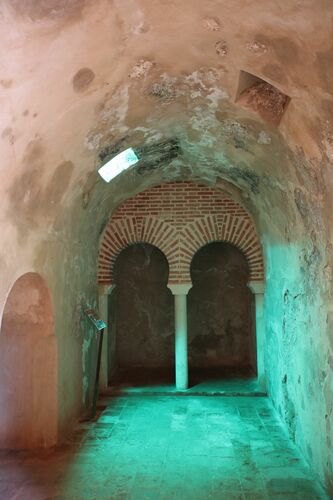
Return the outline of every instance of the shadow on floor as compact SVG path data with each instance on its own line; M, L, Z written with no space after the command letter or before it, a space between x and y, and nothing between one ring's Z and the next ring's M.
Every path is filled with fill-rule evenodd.
M258 385L256 377L247 369L240 370L238 369L194 369L190 370L190 386L188 390L184 391L180 391L176 389L175 384L174 369L157 369L137 368L129 370L119 370L113 379L107 394L124 394L122 395L137 394L161 395L168 394L195 395L216 395L245 396L261 396L267 394Z

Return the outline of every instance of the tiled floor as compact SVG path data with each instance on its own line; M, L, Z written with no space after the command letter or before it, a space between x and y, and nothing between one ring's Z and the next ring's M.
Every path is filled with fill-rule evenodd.
M316 481L313 474L303 462L297 450L290 442L279 423L267 399L260 397L164 396L132 396L107 399L107 407L95 423L81 424L70 443L64 448L41 455L3 453L0 463L0 498L7 500L74 499L150 499L154 500L189 499L252 499L259 500L263 498L284 499L322 499L327 498Z

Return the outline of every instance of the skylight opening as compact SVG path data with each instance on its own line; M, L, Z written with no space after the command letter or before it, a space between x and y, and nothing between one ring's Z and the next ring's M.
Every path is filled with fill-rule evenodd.
M137 163L139 159L135 152L132 148L128 148L117 155L110 160L101 167L98 172L105 182L109 183L112 179L119 175L122 171L126 170L131 166Z

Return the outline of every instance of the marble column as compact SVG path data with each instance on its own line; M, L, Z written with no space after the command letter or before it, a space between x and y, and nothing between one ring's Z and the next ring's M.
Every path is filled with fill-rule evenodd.
M175 304L175 368L176 388L179 390L186 390L188 387L188 360L187 337L187 295L192 285L190 284L175 284L173 285L169 284L168 286L174 296Z
M266 390L265 363L265 347L264 314L264 282L249 282L248 286L255 296L256 329L257 362L257 373L258 381L259 385L262 390Z

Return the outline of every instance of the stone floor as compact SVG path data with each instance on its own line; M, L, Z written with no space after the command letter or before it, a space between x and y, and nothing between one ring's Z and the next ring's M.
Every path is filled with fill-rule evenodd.
M95 422L80 424L71 441L62 448L41 454L15 453L2 453L0 463L0 498L5 500L96 499L166 499L194 500L209 499L304 499L308 500L328 498L317 483L313 474L302 460L297 450L289 440L279 422L267 398L262 397L164 396L131 396L102 400L107 406Z

